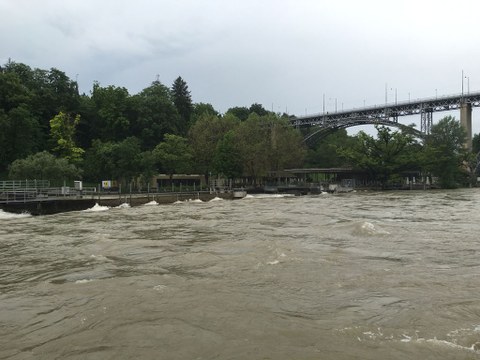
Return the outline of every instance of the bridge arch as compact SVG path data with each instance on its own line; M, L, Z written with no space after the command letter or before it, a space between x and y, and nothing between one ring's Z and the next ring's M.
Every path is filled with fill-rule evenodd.
M357 118L342 122L332 122L329 124L324 124L320 123L312 127L318 127L315 131L305 136L303 141L306 143L314 142L324 138L338 130L356 126L365 125L383 125L392 127L396 127L402 130L407 130L417 137L423 137L425 134L418 130L409 126L399 123L395 121L386 120L382 118L377 119L367 118Z

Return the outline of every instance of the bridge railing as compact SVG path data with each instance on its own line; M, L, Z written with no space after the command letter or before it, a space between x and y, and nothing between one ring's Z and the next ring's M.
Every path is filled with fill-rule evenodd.
M478 102L480 99L480 92L464 92L466 93L461 93L429 97L425 98L419 98L383 103L385 104L378 104L361 107L356 107L338 111L338 110L326 112L320 112L297 117L296 120L306 119L314 117L331 116L333 115L350 114L358 112L368 112L394 108L398 107L413 106L418 106L421 104L434 103L440 101L458 101L462 99L469 101L474 100Z

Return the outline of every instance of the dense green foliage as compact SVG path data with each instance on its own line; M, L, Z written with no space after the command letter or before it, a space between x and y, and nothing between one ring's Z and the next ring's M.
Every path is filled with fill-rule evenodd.
M90 94L79 94L77 84L57 69L45 70L33 69L26 65L9 61L0 71L0 139L2 143L0 150L0 175L9 174L9 178L42 176L34 162L48 154L63 165L70 164L75 171L57 171L55 178L63 176L67 179L81 176L85 180L97 183L102 180L110 179L125 183L135 180L145 184L152 175L163 172L171 175L175 173L197 173L235 177L246 176L256 178L288 165L302 165L304 152L300 133L287 125L279 115L266 111L261 104L252 104L250 108L244 107L232 108L223 116L209 104L192 102L187 83L179 76L169 89L157 80L137 94L131 95L126 88L112 85L104 86L95 81ZM31 172L25 170L29 164L33 167Z
M434 125L432 127L430 136L426 139L425 152L424 158L426 167L432 174L438 178L440 185L444 188L454 188L465 182L465 178L468 177L468 153L464 146L466 136L466 132L455 118L447 116Z
M305 162L306 162L306 167L313 168L333 168L345 165L345 161L341 154L338 150L342 148L349 148L353 146L355 142L355 138L348 135L346 129L340 129L320 141L317 141L313 146L309 147Z
M25 179L48 180L54 183L60 184L64 180L72 180L76 178L80 175L80 171L74 165L69 163L67 159L61 158L57 158L51 154L45 151L28 156L24 159L15 160L9 168L9 177L15 179Z
M356 136L349 136L345 130L340 130L321 140L307 146L300 131L289 125L287 116L268 111L260 104L232 107L223 116L208 103L193 103L188 86L184 79L177 77L170 89L157 80L137 94L130 94L126 88L94 82L90 94L79 94L77 83L57 69L44 70L31 68L24 64L9 61L0 70L0 177L8 176L13 179L49 179L57 181L78 178L97 183L102 180L109 179L125 183L136 181L139 187L145 185L154 174L195 173L233 178L247 177L256 182L286 168L315 167L321 168L352 167L367 172L372 180L386 186L397 181L404 171L418 171L437 179L443 187L452 187L465 184L474 179L475 158L463 149L464 131L455 119L448 117L433 126L431 135L422 143L407 131L395 131L385 127L378 127L376 138L361 132ZM480 151L480 138L476 134L473 143L475 152Z
M435 178L435 183L444 188L453 188L474 183L475 179L474 171L476 164L475 157L465 149L465 131L454 117L448 116L432 126L431 134L427 136L422 144L406 129L402 131L393 131L389 128L384 126L377 126L377 137L375 138L363 132L359 133L353 146L339 148L339 152L350 164L367 172L372 180L377 181L384 187L397 183L405 172L417 171L424 177Z
M369 174L370 178L379 181L382 186L386 186L398 180L397 179L403 171L414 170L420 165L416 156L418 148L418 144L415 138L411 135L407 133L399 131L393 131L389 128L384 126L376 126L377 132L377 138L374 138L364 132L360 132L356 138L356 142L350 147L345 147L341 149L340 153L351 162L350 163L364 170Z

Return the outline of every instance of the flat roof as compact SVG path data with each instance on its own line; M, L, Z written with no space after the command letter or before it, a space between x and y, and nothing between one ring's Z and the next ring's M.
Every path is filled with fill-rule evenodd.
M291 173L298 173L296 174L303 173L345 173L362 172L361 170L357 170L352 168L300 168L298 169L286 169L283 171Z

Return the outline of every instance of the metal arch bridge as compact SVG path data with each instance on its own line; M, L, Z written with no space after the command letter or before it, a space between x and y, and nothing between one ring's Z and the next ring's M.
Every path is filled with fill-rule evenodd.
M403 128L407 128L407 126L398 122L398 117L420 114L421 118L421 127L420 131L413 129L409 130L420 136L424 134L429 134L432 124L432 112L446 111L458 109L463 110L460 118L462 125L466 126L467 134L471 142L471 111L472 107L480 107L480 92L473 93L450 95L438 97L419 99L391 104L379 105L330 113L326 113L316 114L300 117L290 119L291 125L297 127L315 127L318 129L305 137L304 142L308 141L314 137L321 138L339 129L368 124L378 124Z

